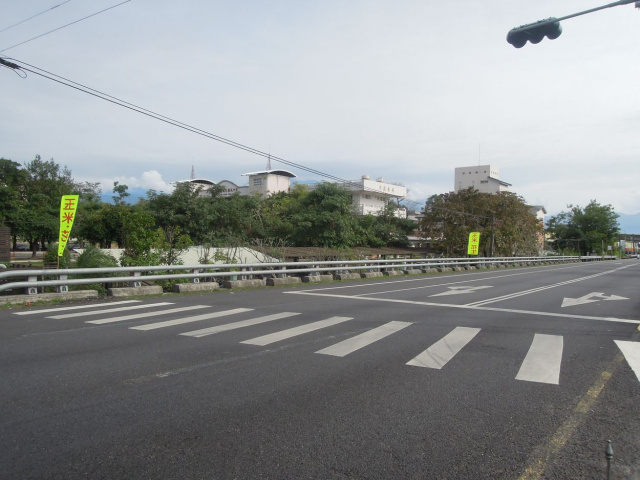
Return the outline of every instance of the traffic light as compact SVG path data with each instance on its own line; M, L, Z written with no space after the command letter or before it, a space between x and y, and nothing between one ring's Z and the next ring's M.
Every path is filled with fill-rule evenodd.
M552 40L558 38L562 32L562 28L560 23L557 18L552 17L548 19L514 28L507 33L507 42L511 44L516 48L521 48L526 44L527 40L533 44L539 43L545 36Z

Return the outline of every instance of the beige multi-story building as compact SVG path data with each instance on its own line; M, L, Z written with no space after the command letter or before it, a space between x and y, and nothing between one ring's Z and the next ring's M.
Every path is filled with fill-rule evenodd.
M477 165L479 166L461 167L455 168L454 192L457 192L472 187L483 193L498 193L502 191L509 191L510 184L499 179L499 169L491 165Z

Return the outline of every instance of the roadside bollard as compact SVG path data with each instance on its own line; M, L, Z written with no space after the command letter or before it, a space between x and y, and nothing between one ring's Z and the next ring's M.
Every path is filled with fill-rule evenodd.
M607 446L605 450L605 454L607 462L607 474L606 476L607 480L610 480L610 473L611 461L613 457L613 450L611 444L611 440L607 440Z

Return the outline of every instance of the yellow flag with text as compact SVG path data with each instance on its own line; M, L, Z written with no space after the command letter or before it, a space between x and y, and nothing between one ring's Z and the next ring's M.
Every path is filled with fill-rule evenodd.
M480 232L471 232L469 235L468 251L468 255L478 255L479 249Z
M58 250L58 256L62 256L70 235L71 229L74 221L78 203L79 195L64 195L62 197L60 209L60 224Z

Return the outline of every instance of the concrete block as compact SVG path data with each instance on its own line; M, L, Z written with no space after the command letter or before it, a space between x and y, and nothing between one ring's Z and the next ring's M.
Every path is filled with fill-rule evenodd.
M337 274L336 276L336 280L346 280L357 279L361 278L359 273L345 273L341 274Z
M97 298L99 293L95 290L80 290L78 291L69 291L62 293L50 293L34 294L6 295L0 296L0 305L5 304L22 304L30 302L60 300L73 300L89 298Z
M384 271L383 274L385 276L395 276L404 275L404 273L402 271L398 270L386 270L388 271Z
M158 295L163 293L162 287L158 285L151 286L131 287L109 288L108 291L108 295L116 297L128 296L143 295Z
M292 277L274 278L266 278L266 285L269 286L290 285L295 284L299 284L302 282L300 277L290 276Z
M401 271L406 275L413 275L420 274L423 272L419 269L407 269Z
M310 283L326 281L333 281L333 275L310 275L308 276L303 276L302 278L302 282L305 283Z
M361 278L371 278L382 277L384 273L380 272L364 272L360 274Z
M201 283L181 283L173 285L173 292L178 293L192 292L201 291L213 291L219 289L220 285L216 282L203 282Z
M221 287L229 289L238 288L261 287L265 287L265 280L261 279L253 279L251 280L239 280L225 281Z

